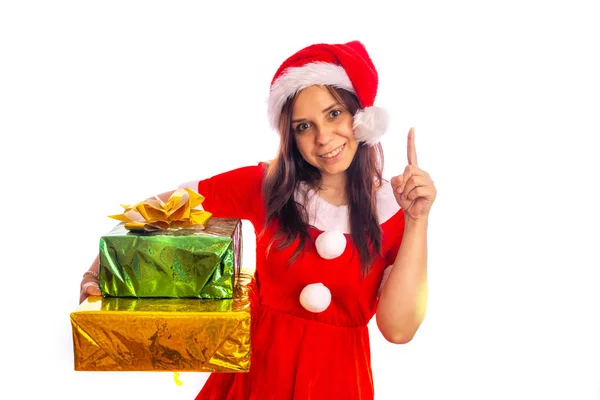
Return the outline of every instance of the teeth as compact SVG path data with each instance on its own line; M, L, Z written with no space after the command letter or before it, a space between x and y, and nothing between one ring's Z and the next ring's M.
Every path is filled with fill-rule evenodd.
M340 153L343 148L343 145L328 153L321 156L321 157L326 158L330 158L334 157L338 154Z

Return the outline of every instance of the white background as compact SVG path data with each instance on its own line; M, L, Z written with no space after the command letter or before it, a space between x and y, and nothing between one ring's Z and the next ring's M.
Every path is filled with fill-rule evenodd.
M594 1L433 1L389 2L318 1L274 2L260 7L255 2L7 1L0 4L0 114L2 193L1 288L2 398L121 399L193 399L207 374L181 373L182 386L175 385L173 373L108 373L74 372L69 314L77 305L80 279L97 252L98 238L115 224L106 215L121 212L121 206L173 188L179 183L273 158L278 136L268 128L265 103L272 74L286 57L310 43L360 40L366 45L381 75L377 104L390 110L393 124L384 139L387 178L402 171L406 162L406 132L414 125L420 166L431 174L440 193L430 216L429 314L413 341L403 346L390 344L371 326L376 399L599 399L600 393L598 267L599 213L597 145L600 132L600 14ZM252 265L254 246L249 223L245 225L245 265Z

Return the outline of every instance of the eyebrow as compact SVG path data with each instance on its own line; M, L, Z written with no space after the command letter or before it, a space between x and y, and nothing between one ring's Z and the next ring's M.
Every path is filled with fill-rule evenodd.
M337 102L333 104L322 110L322 113L325 113L336 107L341 106L339 102ZM296 119L292 120L292 123L295 123L300 122L306 120L306 118L299 118L301 119Z

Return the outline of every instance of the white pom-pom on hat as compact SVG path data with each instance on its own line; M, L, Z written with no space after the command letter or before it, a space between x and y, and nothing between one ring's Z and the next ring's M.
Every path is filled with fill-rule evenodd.
M371 146L379 142L381 138L388 128L388 113L384 108L372 106L359 111L354 117L353 126L355 139L360 142L364 142Z
M333 259L338 257L344 253L346 245L346 239L344 235L341 231L335 230L327 231L322 233L317 237L315 241L315 245L317 252L322 258L327 259Z
M314 313L319 313L325 311L329 306L331 302L331 292L326 286L321 283L315 283L305 286L300 295L299 299L302 306L307 310Z

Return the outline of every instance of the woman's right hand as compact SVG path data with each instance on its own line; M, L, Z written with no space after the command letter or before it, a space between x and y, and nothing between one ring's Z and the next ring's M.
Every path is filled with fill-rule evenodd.
M99 268L99 259L97 256L92 265L88 271L89 273L85 273L81 282L80 287L80 305L89 295L101 295L101 291L98 284L98 280L97 276Z
M86 275L81 283L80 290L80 305L89 295L102 295L98 284L98 280L94 277L90 275Z

